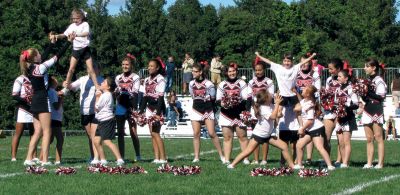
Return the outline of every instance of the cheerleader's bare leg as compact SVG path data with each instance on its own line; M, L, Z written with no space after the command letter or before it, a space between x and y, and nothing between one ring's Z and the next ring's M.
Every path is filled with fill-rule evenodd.
M335 126L334 120L330 119L324 119L324 123L326 139L324 143L324 145L326 149L326 150L330 155L331 150L331 146L330 142L333 131L333 130Z
M249 142L249 143L246 147L234 160L231 164L233 166L234 166L240 162L242 160L247 157L256 149L259 144L253 139L252 138Z
M312 137L311 139L310 135L305 135L305 136L299 139L296 144L296 155L297 153L296 163L300 166L302 166L303 155L304 153L304 149L308 143L310 143L312 141Z
M74 57L72 56L70 59L70 64L66 79L64 83L64 86L63 87L67 88L71 83L72 77L75 71L76 65L77 67L78 60ZM93 79L93 82L97 82L96 78L94 81Z
M161 128L161 126L155 126L150 128L154 129L153 130L151 134L154 141L153 143L153 147L155 146L155 151L154 149L155 154L159 154L154 156L157 158L155 159L166 160L165 149L163 141L159 133ZM158 156L159 158L156 157ZM155 141L155 144L154 143Z
M220 142L218 137L215 131L215 125L214 120L205 119L205 124L207 128L209 135L212 140L213 144L215 147L218 153L220 158L223 157L223 154Z
M292 168L294 167L294 163L292 157L289 152L288 144L281 140L281 139L272 137L269 141L269 144L271 144L276 147L282 150L281 154L288 164L289 167Z
M384 164L384 145L383 134L382 136L383 130L382 125L375 123L373 123L373 126L372 126L374 134L374 137L377 142L378 150L378 165L381 165L382 168Z
M344 150L342 157L343 164L349 165L350 158L351 154L351 140L352 132L351 131L347 132L343 132Z
M374 142L373 144L374 138L374 133L372 128L372 124L366 124L368 125L364 125L364 129L367 141L367 146L366 144L367 150L367 165L368 165L372 166L374 151Z
M40 124L42 128L42 131L43 135L42 140L41 149L43 156L42 162L44 163L48 162L49 149L51 136L52 132L51 131L51 113L39 113L38 115Z
M42 129L39 121L35 116L33 119L34 130L35 129L34 133L31 138L28 149L26 160L32 160L33 158L33 153L36 147L42 133Z
M106 160L103 147L101 137L99 136L95 136L92 140L93 143L98 153L100 161L101 160Z
M242 128L237 126L236 129L236 134L238 137L242 152L243 151L246 149L248 143L247 132L246 130Z
M194 155L194 159L201 159L199 158L200 150L200 139L201 129L201 125L199 121L192 121L193 135L193 141Z
M322 136L317 136L319 137L313 137L312 140L315 146L324 160L328 166L328 167L333 165L332 164L332 163L330 159L329 153L325 150L324 145L324 140Z
M89 128L88 126L89 130L88 135L90 136L89 145L90 143L93 154L93 158L95 159L99 159L99 155L97 150L93 142L97 128L98 125L93 123L89 123Z
M24 129L24 123L20 123L16 122L15 127L15 133L12 139L11 154L12 159L16 159L18 146L19 146L20 139L23 133Z
M228 161L230 160L231 151L232 151L233 133L233 127L223 126L222 129L224 140L223 148L224 150L225 160Z

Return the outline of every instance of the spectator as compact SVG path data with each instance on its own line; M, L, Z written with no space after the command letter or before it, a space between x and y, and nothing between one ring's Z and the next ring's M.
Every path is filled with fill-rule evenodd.
M173 82L174 72L176 68L175 62L174 61L174 57L169 55L168 60L166 63L166 85L165 92L167 93L171 90Z
M211 64L210 70L211 74L211 82L213 82L215 86L219 86L218 85L221 81L221 70L223 66L221 62L221 59L219 55L214 55L216 56L212 59Z
M189 53L186 53L185 55L185 59L182 65L183 71L183 88L182 93L183 95L187 95L188 93L188 84L192 79L192 67L194 63L194 61L191 57Z
M393 100L395 108L395 112L397 116L398 115L400 114L399 104L400 92L400 73L398 72L396 72L391 84L391 88Z
M169 96L168 97L168 103L169 107L168 112L168 118L169 122L168 126L171 127L176 127L176 123L177 115L179 119L179 113L177 105L177 99L175 91L172 90Z

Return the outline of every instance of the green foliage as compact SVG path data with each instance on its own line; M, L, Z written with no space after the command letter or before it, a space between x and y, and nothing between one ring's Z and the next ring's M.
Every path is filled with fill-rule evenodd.
M11 87L14 80L19 74L18 58L21 50L31 47L37 48L42 52L48 42L47 34L51 31L63 33L70 23L70 15L73 8L84 8L88 13L88 21L91 27L92 51L95 62L103 67L102 74L115 75L120 72L120 63L127 53L137 56L136 71L146 66L149 59L159 56L165 60L169 54L175 56L177 62L183 59L184 53L189 52L197 60L210 60L214 53L222 54L224 64L235 60L241 67L250 67L256 50L276 62L280 62L283 54L291 51L297 58L307 52L314 51L318 53L319 62L323 64L330 58L339 57L347 60L355 67L360 67L366 57L375 57L390 67L397 67L400 62L400 27L395 18L397 11L396 0L354 0L350 1L336 0L323 1L319 0L302 0L287 4L280 0L236 0L236 6L216 8L211 5L201 5L198 0L178 0L170 7L165 9L166 0L127 0L125 6L119 15L111 16L106 8L110 0L95 0L93 5L87 5L87 0L39 0L35 1L17 0L0 1L0 69L0 88L2 92L0 100L0 128L13 129L14 105L10 96ZM78 94L74 94L65 99L65 125L67 129L79 129ZM64 79L69 65L70 51L68 51L57 67L50 70L60 81ZM79 64L74 78L86 74L85 64ZM58 42L56 50L63 44L64 40Z

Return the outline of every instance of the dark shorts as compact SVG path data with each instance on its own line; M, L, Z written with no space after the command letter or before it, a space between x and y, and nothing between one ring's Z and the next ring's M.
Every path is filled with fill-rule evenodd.
M51 128L62 128L62 122L57 120L51 120Z
M310 136L311 138L318 137L324 137L325 129L324 125L323 127L320 128L315 130L310 131L306 131L305 134Z
M102 140L111 140L115 138L115 127L116 123L114 118L104 121L100 121L97 127L96 131L95 136L100 136Z
M282 96L283 100L280 105L283 106L290 106L290 105L294 106L298 103L299 103L298 97L296 96L290 96L288 97Z
M94 124L98 124L98 122L95 118L95 115L93 114L91 115L81 115L81 125L84 126L88 125L90 123Z
M259 144L261 144L268 143L271 137L267 137L265 138L252 134L251 139L253 139Z
M297 129L296 131L288 130L284 130L279 132L279 137L282 141L287 142L294 142L300 139L299 138L299 137Z
M192 80L193 76L191 72L186 72L188 73L183 73L183 81L184 83L188 83Z
M77 60L81 60L86 61L86 60L91 58L91 52L90 47L87 47L83 48L79 50L72 50L72 56Z

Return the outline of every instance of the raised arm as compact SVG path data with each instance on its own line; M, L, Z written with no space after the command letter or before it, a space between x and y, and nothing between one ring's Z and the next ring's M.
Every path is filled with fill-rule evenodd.
M258 51L254 53L256 54L255 55L261 59L263 61L269 64L276 64L276 63L260 55Z

